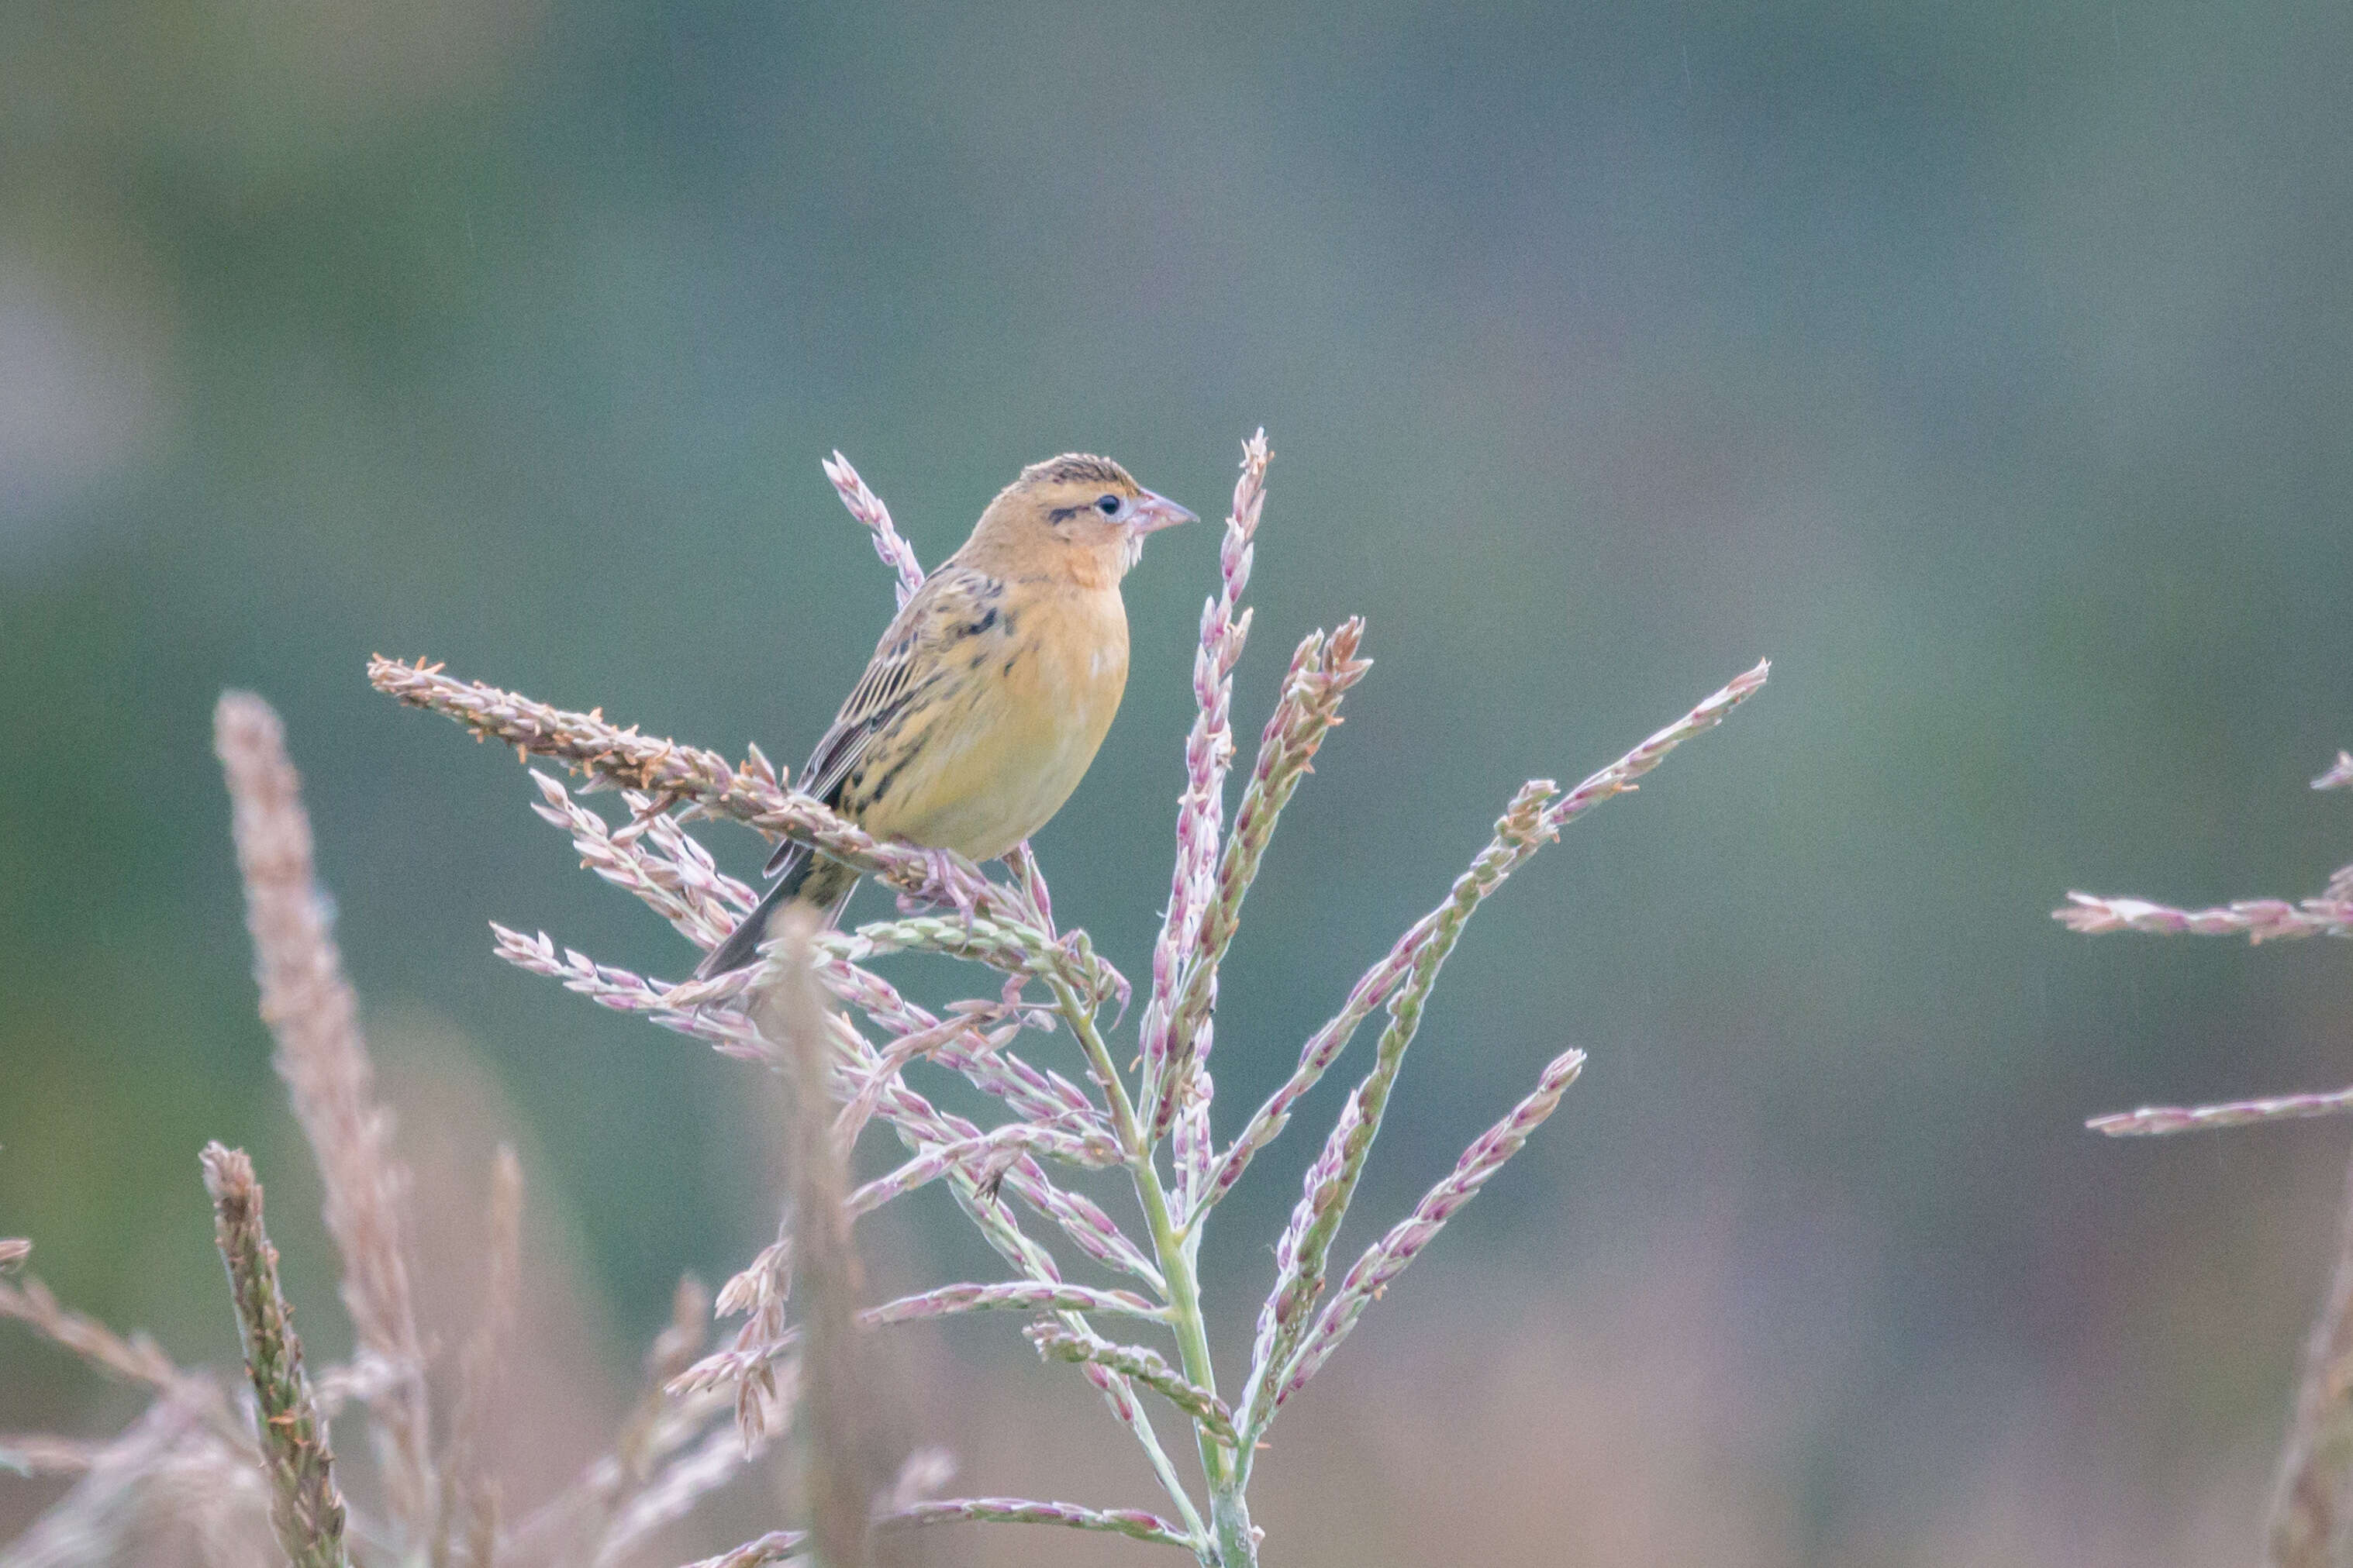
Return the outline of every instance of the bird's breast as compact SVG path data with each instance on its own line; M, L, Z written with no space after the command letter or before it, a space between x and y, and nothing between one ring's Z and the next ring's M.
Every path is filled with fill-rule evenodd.
M1040 828L1069 798L1095 756L1123 695L1129 653L1124 608L1117 592L1074 591L1065 586L1024 595L1017 583L1007 595L995 626L949 655L953 668L917 766L910 768L896 800L879 801L869 828L985 859L997 857Z
M1085 729L1088 721L1100 718L1095 729L1106 728L1123 693L1128 661L1127 629L1120 597L1113 594L1060 593L1043 596L1033 605L1015 611L1016 623L1004 638L1005 693L1010 702L1043 716L1062 708Z

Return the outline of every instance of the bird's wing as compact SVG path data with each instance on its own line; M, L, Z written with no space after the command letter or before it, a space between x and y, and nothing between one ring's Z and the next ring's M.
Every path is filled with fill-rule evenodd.
M886 629L869 665L834 721L817 744L802 772L799 788L829 805L837 804L839 789L871 744L939 671L938 651L963 628L994 619L993 601L1003 594L1003 584L984 573L950 563L933 573ZM789 841L779 846L768 867L772 876L794 847Z

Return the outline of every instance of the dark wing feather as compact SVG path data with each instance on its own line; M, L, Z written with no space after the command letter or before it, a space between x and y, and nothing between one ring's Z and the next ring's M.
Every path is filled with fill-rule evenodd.
M832 724L818 742L801 773L798 788L830 806L838 805L840 789L872 743L921 692L939 668L939 650L952 638L955 623L975 620L982 605L1002 594L1002 584L987 574L950 563L934 573L887 627L868 667ZM797 846L788 841L778 846L765 871L772 877L783 868Z

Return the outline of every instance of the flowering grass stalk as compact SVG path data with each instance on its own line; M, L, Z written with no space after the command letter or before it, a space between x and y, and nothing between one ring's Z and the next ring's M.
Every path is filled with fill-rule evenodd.
M1180 1109L1200 1050L1201 1009L1196 1009L1191 1032L1179 1032L1176 1016L1178 996L1202 959L1196 950L1213 890L1224 807L1224 784L1234 752L1229 712L1233 673L1248 637L1252 614L1240 605L1254 560L1253 540L1262 513L1271 449L1261 429L1247 442L1220 546L1220 592L1205 604L1193 677L1198 710L1186 746L1187 781L1178 804L1176 860L1169 900L1153 956L1151 996L1141 1028L1142 1115L1155 1142L1165 1136Z
M275 1062L321 1168L326 1224L343 1257L344 1300L363 1344L388 1373L370 1399L380 1418L371 1426L389 1489L393 1521L410 1542L430 1541L439 1521L437 1477L432 1460L423 1349L411 1297L404 1207L408 1176L391 1154L392 1119L375 1101L372 1068L357 1023L357 1000L344 978L322 896L315 882L310 826L277 715L257 697L233 691L223 696L216 711L216 747L228 784L263 1016L277 1040Z
M708 1296L689 1279L680 1282L673 1321L649 1354L648 1386L604 1457L511 1527L503 1521L484 1429L513 1345L521 1261L522 1167L505 1149L493 1163L480 1318L458 1361L459 1393L449 1431L436 1448L424 1415L421 1335L409 1303L405 1171L394 1154L391 1119L374 1100L374 1075L311 865L310 829L278 718L259 699L231 692L216 711L216 742L229 787L263 1008L295 1112L320 1166L329 1229L344 1263L343 1298L360 1342L353 1361L302 1376L260 1218L260 1192L242 1154L207 1152L222 1247L256 1378L256 1400L234 1406L210 1376L181 1368L143 1335L123 1336L61 1305L37 1279L0 1279L0 1311L111 1378L153 1394L147 1412L114 1438L91 1447L34 1433L0 1439L0 1464L79 1471L76 1486L12 1546L11 1563L123 1562L161 1520L178 1529L203 1568L249 1568L282 1548L301 1563L350 1561L364 1568L554 1568L641 1562L645 1540L760 1458L767 1441L727 1424L728 1393L673 1386L693 1363L707 1332ZM684 869L663 887L638 889L705 913L733 887L639 798L630 825L601 840L604 870L621 872L643 839ZM352 1401L377 1440L380 1497L364 1505L343 1495L325 1453L325 1419ZM0 1247L0 1274L24 1258L22 1243Z
M753 969L677 982L611 966L541 933L492 925L493 952L510 963L756 1067L778 1090L791 1195L776 1235L717 1295L733 1333L709 1346L710 1299L688 1279L647 1360L644 1389L605 1452L554 1495L510 1520L491 1474L484 1424L514 1341L522 1172L504 1153L494 1169L481 1317L458 1363L459 1394L445 1435L434 1431L409 1282L406 1186L311 865L310 831L277 719L259 699L231 694L216 715L267 1020L299 1120L318 1157L360 1354L301 1388L287 1350L270 1349L259 1429L201 1377L59 1307L36 1281L0 1282L0 1310L158 1395L148 1420L95 1454L28 1435L0 1454L87 1471L55 1529L87 1531L170 1464L241 1479L247 1522L268 1518L268 1473L315 1553L328 1515L323 1420L349 1399L378 1444L382 1496L343 1501L343 1546L360 1568L622 1568L651 1538L788 1438L806 1450L798 1518L693 1568L752 1568L814 1554L829 1568L888 1562L903 1531L960 1522L1049 1524L1178 1548L1213 1568L1254 1568L1261 1542L1246 1498L1255 1458L1272 1418L1328 1362L1366 1310L1551 1115L1585 1058L1566 1051L1423 1198L1331 1282L1332 1258L1430 995L1472 914L1545 844L1763 687L1762 663L1572 790L1530 781L1447 895L1366 971L1271 1097L1218 1132L1212 1058L1220 973L1279 820L1369 667L1357 617L1297 642L1230 818L1233 684L1253 617L1245 599L1265 510L1271 451L1261 432L1246 443L1196 657L1169 892L1132 1040L1122 1033L1134 988L1080 929L1059 928L1047 877L1026 844L1006 857L1011 877L871 837L804 793L754 749L741 762L399 659L369 662L376 689L553 766L531 772L532 810L568 837L586 870L634 897L684 940L675 973L687 975L757 904L689 827L718 819L807 845L898 892L899 910L848 931L824 931L789 907ZM1015 1313L1043 1358L1073 1368L1135 1442L1167 1505L1153 1511L997 1497L934 1498L949 1468L924 1448L894 1464L861 1382L863 1346L890 1325L977 1313ZM1387 1021L1279 1238L1249 1366L1219 1375L1196 1258L1216 1209L1377 1010ZM878 1301L865 1300L855 1225L917 1194L945 1195L1002 1263L997 1273ZM825 470L909 598L923 574L884 506L837 452ZM943 954L979 972L973 994L936 1012L907 1001L883 971L902 953ZM223 1232L248 1329L283 1330L283 1303L259 1281L259 1187L250 1231ZM938 1088L978 1091L975 1115L946 1110ZM222 1193L243 1191L225 1153ZM872 1130L900 1145L877 1162Z
M460 1563L470 1568L493 1568L497 1547L501 1492L487 1472L486 1425L503 1391L516 1323L520 1276L522 1179L520 1163L512 1148L501 1144L494 1160L488 1207L489 1242L481 1313L459 1363L459 1389L449 1437L439 1465L439 1491L443 1512L432 1555L434 1568Z
M1170 888L1132 1053L1112 1046L1128 984L1079 931L1058 931L1045 876L1025 845L1008 857L1013 880L869 837L755 756L744 763L413 664L376 658L369 678L387 694L626 794L629 822L616 827L547 774L534 774L540 815L570 836L588 869L637 897L699 951L716 944L754 900L685 829L692 818L723 818L809 845L905 894L915 911L806 938L818 983L843 1007L821 1032L838 1152L872 1121L888 1126L909 1152L826 1210L851 1221L913 1194L941 1186L1010 1268L1013 1278L950 1284L857 1311L867 1329L957 1312L1028 1313L1041 1354L1076 1366L1137 1439L1174 1507L1174 1518L1000 1499L947 1500L877 1511L878 1523L1050 1522L1183 1546L1203 1563L1240 1568L1257 1560L1245 1495L1254 1450L1279 1405L1313 1377L1374 1300L1552 1111L1584 1058L1571 1051L1546 1068L1534 1092L1326 1293L1326 1267L1432 986L1472 913L1547 840L1721 719L1766 680L1761 664L1571 792L1540 780L1521 790L1454 890L1363 977L1283 1087L1220 1147L1212 1137L1214 1083L1208 1068L1219 971L1278 819L1365 672L1360 619L1307 637L1296 647L1229 828L1224 796L1232 762L1231 688L1252 618L1244 600L1263 515L1271 453L1262 434L1247 442L1219 554L1219 582L1203 614ZM1278 1270L1238 1401L1219 1394L1195 1267L1201 1226L1377 1008L1389 1015L1368 1070L1341 1113L1276 1251ZM750 1062L797 1075L746 1011L754 984L742 974L674 983L607 966L551 940L495 927L496 950L512 963ZM807 1324L787 1325L787 1257L807 1237L779 1239L721 1302L752 1320L733 1347L700 1363L678 1382L683 1389L740 1388L782 1358L817 1355ZM996 972L1002 984L941 1016L909 1005L871 965L900 952L936 952ZM922 574L881 503L837 454L826 470L909 595ZM1008 1119L988 1127L941 1110L913 1085L922 1072L959 1077L997 1102ZM1197 1447L1206 1497L1187 1487L1163 1446L1143 1394L1170 1408ZM1024 1224L1023 1213L1139 1289L1077 1282ZM1078 1185L1097 1173L1121 1176L1143 1217L1140 1231L1120 1226ZM1064 1036L1080 1071L1069 1078L1014 1047L1025 1032ZM807 1543L781 1531L711 1562L777 1562ZM1167 1333L1175 1354L1105 1337L1098 1318Z
M786 1164L791 1183L791 1257L805 1288L801 1337L802 1399L808 1435L807 1477L811 1542L827 1568L863 1568L868 1562L868 1517L881 1479L863 1468L873 1438L860 1425L869 1402L856 1299L863 1292L863 1275L854 1245L844 1155L833 1138L829 1019L815 977L813 942L819 922L816 911L794 902L778 910L768 924L774 946L754 1008L754 1022L782 1067ZM779 1308L788 1279L776 1291Z
M1464 1152L1454 1172L1430 1191L1412 1214L1361 1255L1273 1383L1272 1405L1278 1406L1312 1377L1351 1331L1367 1305L1378 1298L1445 1224L1517 1152L1552 1110L1581 1070L1586 1054L1572 1049L1553 1060L1541 1075L1537 1089Z
M86 1448L75 1467L79 1474L69 1490L9 1546L5 1560L23 1568L44 1568L139 1561L133 1554L152 1540L151 1521L160 1508L169 1507L205 1547L207 1567L274 1562L281 1555L267 1518L268 1492L249 1458L235 1458L216 1438L203 1410L179 1394L164 1394L114 1437ZM54 1457L65 1457L59 1439L36 1436L32 1445Z
M346 1568L344 1505L335 1481L326 1424L316 1408L290 1310L279 1287L276 1253L263 1228L263 1194L247 1154L213 1143L202 1153L205 1183L214 1203L218 1248L227 1267L246 1348L246 1364L258 1403L258 1426L273 1489L272 1521L292 1568Z
M1155 1352L1146 1348L1112 1343L1091 1333L1074 1332L1051 1322L1039 1322L1024 1331L1045 1359L1099 1365L1145 1385L1190 1415L1219 1441L1230 1447L1240 1445L1231 1412L1213 1392L1189 1384Z
M1208 1056L1219 969L1239 929L1240 907L1267 848L1277 819L1331 730L1340 724L1339 700L1370 668L1372 661L1356 658L1365 625L1360 617L1350 617L1331 633L1311 632L1295 650L1282 695L1265 727L1256 760L1199 921L1170 1006L1171 1050L1181 1062ZM1189 1211L1207 1183L1216 1157L1208 1117L1213 1092L1204 1069L1199 1086L1177 1116L1173 1150L1183 1208Z
M2153 1106L2093 1117L2086 1122L2088 1129L2112 1136L2151 1136L2342 1114L2353 1109L2353 1088L2333 1091L2282 1095L2186 1107Z
M2337 1252L2327 1297L2310 1333L2298 1391L2278 1467L2269 1521L2266 1560L2274 1568L2332 1568L2348 1561L2353 1536L2353 1171L2349 1171ZM2293 903L2276 899L2244 900L2200 910L2185 910L2138 900L2073 892L2052 917L2074 931L2091 935L2126 930L2159 934L2240 935L2251 943L2321 935L2353 937L2353 864L2334 872L2323 895ZM2330 1092L2291 1094L2185 1107L2155 1106L2091 1118L2086 1126L2109 1136L2151 1136L2335 1115L2353 1110L2353 1088ZM2310 784L2316 791L2353 787L2353 752L2340 752L2336 763Z

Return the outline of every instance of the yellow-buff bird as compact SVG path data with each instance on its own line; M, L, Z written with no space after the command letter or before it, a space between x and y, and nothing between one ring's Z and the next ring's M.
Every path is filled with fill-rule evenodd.
M1138 486L1116 462L1072 453L1029 467L986 508L968 541L923 584L884 632L869 666L802 772L798 786L876 837L986 860L1001 856L1039 830L1066 801L1092 761L1120 702L1128 669L1128 638L1120 584L1150 532L1194 519L1186 509ZM765 868L776 881L759 906L698 968L702 977L726 973L754 961L771 910L788 898L836 913L859 879L856 871L787 841Z

